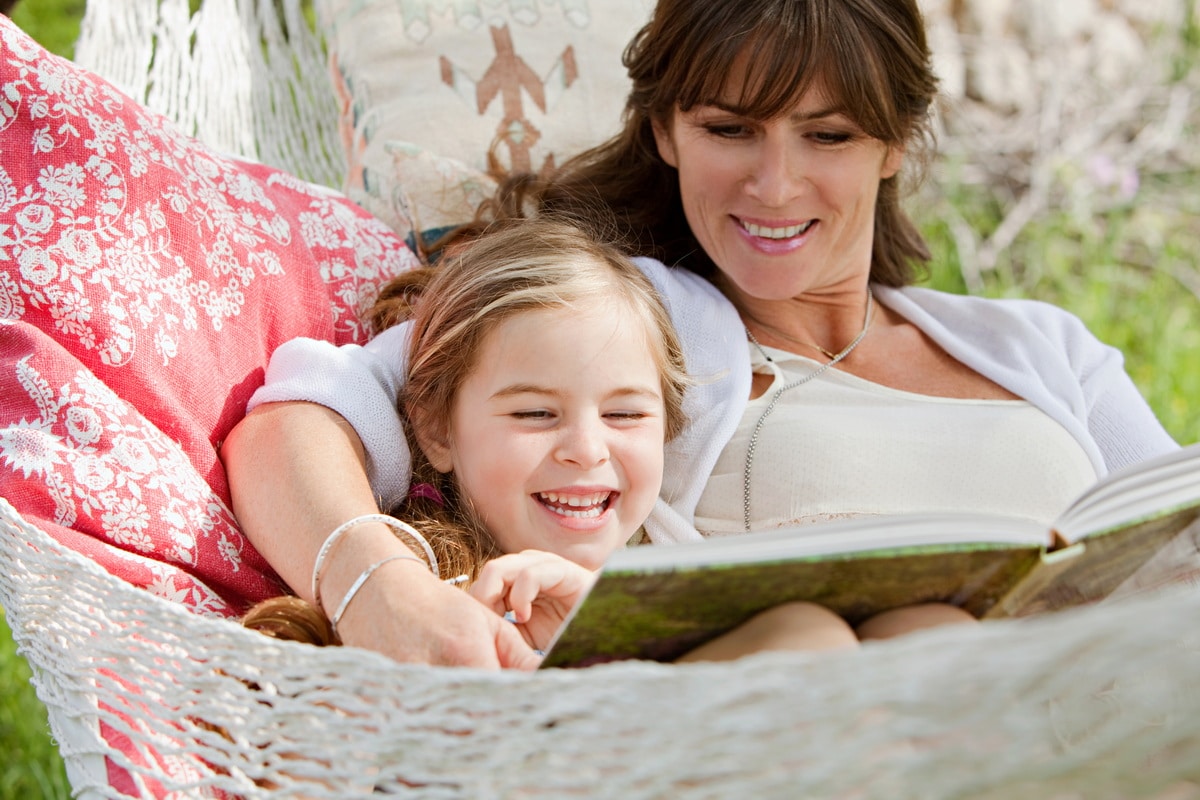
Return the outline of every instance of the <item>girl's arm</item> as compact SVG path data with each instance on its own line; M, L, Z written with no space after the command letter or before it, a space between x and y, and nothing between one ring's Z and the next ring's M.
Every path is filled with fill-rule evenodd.
M494 559L485 564L469 593L499 616L511 611L514 621L530 646L539 650L545 650L571 611L595 581L596 573L553 553L534 550L528 550Z
M312 602L311 579L317 553L329 533L350 518L379 511L365 473L362 445L347 421L326 407L303 402L261 404L232 430L220 451L228 473L235 515L251 542L298 595ZM344 613L338 631L345 643L377 650L400 661L462 666L533 668L538 660L514 628L455 588L443 584L418 562L398 559L374 574ZM372 564L392 554L410 551L385 525L365 522L349 531L330 552L321 579L322 607L331 614L356 578Z

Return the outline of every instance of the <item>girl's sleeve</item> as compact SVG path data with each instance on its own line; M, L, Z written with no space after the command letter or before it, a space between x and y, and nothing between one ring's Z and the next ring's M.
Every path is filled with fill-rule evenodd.
M319 340L300 338L284 343L272 354L263 385L251 396L247 412L266 402L306 401L327 407L344 417L359 436L366 454L368 479L383 509L393 507L406 496L411 475L411 457L397 405L405 371L405 357L409 324L386 329L365 346L349 345L338 346Z

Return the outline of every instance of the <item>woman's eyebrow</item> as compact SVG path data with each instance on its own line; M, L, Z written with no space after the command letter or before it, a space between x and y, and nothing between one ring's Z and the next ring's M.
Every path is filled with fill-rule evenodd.
M843 107L831 105L813 110L802 112L797 111L788 115L788 119L797 122L806 122L845 114ZM744 109L729 103L718 101L713 101L703 105L728 113L740 116L746 116Z

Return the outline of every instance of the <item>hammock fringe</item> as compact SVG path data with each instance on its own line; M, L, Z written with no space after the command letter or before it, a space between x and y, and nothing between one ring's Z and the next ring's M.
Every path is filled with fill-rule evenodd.
M73 61L101 75L142 104L176 121L183 131L222 151L280 168L306 180L338 188L347 167L339 138L337 110L320 37L307 21L300 0L207 0L193 16L187 0L94 0L88 3Z

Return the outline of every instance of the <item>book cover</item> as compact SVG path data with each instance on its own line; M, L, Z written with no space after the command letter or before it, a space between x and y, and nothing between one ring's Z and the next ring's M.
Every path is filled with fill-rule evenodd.
M760 611L788 601L810 601L832 609L853 625L880 611L921 602L948 602L964 608L980 619L1043 613L1104 598L1158 552L1184 534L1200 540L1200 445L1194 445L1109 476L1079 498L1051 528L1026 520L959 514L940 514L861 518L678 545L634 547L614 554L587 596L577 606L550 647L542 667L582 666L629 658L668 661L733 628Z

